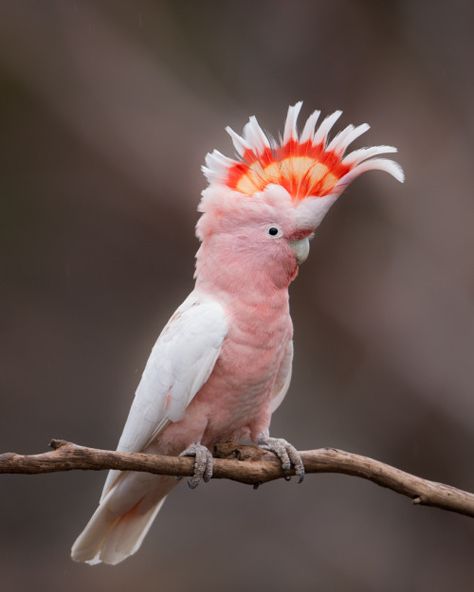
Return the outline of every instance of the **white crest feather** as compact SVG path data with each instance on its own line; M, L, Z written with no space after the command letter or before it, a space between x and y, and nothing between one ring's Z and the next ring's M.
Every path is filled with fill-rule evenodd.
M259 125L257 120L255 116L251 116L248 123L244 127L243 131L245 140L252 149L253 149L256 154L261 154L266 148L270 148L270 144L268 139L266 135Z
M342 111L338 110L333 113L325 118L320 125L315 134L313 140L313 144L316 145L321 143L325 144L327 140L327 137L330 131L336 122L340 117L342 115Z
M235 165L238 161L231 159L227 157L217 150L215 149L212 153L208 153L205 158L205 162L206 166L202 166L201 168L209 181L221 183L225 183L228 171L230 167Z
M355 165L374 156L381 154L395 153L398 152L397 148L392 146L384 145L379 146L361 148L347 154L342 161L342 164L349 165Z
M363 161L362 163L357 165L352 169L343 177L339 180L335 187L335 191L340 193L356 178L367 171L374 170L378 170L386 172L403 184L405 177L403 170L399 164L389 159L383 158L378 159L372 159Z
M350 125L346 127L343 131L336 135L330 143L327 148L329 150L334 150L338 155L342 155L351 143L357 139L360 136L370 129L370 127L366 122L357 126Z
M315 126L319 117L321 112L319 110L315 110L308 118L305 124L302 132L300 138L300 143L304 143L310 140L312 141L314 136Z
M337 133L329 143L327 146L327 151L332 151L339 152L339 148L343 145L347 136L354 130L354 126L350 123L347 127Z
M286 144L290 139L298 140L297 125L297 119L303 103L300 101L294 105L289 107L285 124L283 136L283 144Z
M237 152L241 156L243 156L246 150L250 148L250 146L243 137L239 136L229 125L225 129L231 137L232 141Z

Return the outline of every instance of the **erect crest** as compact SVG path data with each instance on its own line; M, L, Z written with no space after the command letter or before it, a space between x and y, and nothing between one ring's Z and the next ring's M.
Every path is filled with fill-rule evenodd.
M357 126L349 125L329 140L328 135L343 112L336 111L327 117L316 127L321 112L315 111L309 116L300 135L297 129L297 119L303 103L299 102L289 107L283 135L279 143L269 138L262 129L254 116L250 117L241 137L229 127L225 128L231 137L239 160L228 158L216 150L206 156L206 165L202 169L210 184L222 184L248 197L263 190L268 184L280 185L286 189L295 203L309 197L322 197L339 194L358 175L369 170L384 170L403 183L404 176L401 167L393 161L385 158L372 158L377 155L398 152L393 146L379 146L364 148L345 154L348 147L353 141L369 129L369 125L365 123Z

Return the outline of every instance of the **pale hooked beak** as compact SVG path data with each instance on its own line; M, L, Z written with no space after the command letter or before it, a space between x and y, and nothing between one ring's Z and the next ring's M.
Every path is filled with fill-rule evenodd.
M301 265L307 258L309 254L310 247L309 240L309 236L299 240L291 241L289 243L292 250L296 258L299 265Z

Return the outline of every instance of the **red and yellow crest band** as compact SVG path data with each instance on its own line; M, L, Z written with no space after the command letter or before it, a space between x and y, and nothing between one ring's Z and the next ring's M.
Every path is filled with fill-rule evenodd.
M317 198L339 193L358 175L368 170L384 170L399 180L403 181L403 172L398 164L386 158L372 158L377 155L397 152L396 148L384 145L358 149L348 154L344 154L350 144L370 128L366 123L356 126L350 124L340 131L329 142L328 135L343 112L336 111L325 118L320 125L316 126L320 112L314 111L307 120L301 133L297 129L297 119L303 103L299 102L289 107L281 142L270 140L253 115L244 127L242 137L230 128L225 128L231 137L237 153L237 159L228 158L216 150L207 155L203 171L210 183L224 185L246 196L251 196L262 191L270 184L276 184L285 188L296 203L308 197Z

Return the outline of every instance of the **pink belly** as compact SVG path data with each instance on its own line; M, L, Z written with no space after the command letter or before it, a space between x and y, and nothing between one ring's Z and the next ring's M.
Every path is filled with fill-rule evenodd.
M184 417L181 421L171 424L160 434L157 451L175 454L198 440L209 447L220 441L249 436L254 440L259 432L267 428L270 420L269 403L273 394L273 386L291 335L291 321L282 323L277 331L273 331L272 339L260 339L258 344L254 342L260 337L254 333L248 340L232 339L232 335L227 339L211 376L195 397L187 409Z

